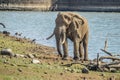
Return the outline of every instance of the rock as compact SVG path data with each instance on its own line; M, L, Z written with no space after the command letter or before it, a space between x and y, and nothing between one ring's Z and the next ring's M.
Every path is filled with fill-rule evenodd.
M116 80L114 76L113 76L108 79L110 80Z
M11 66L16 66L16 65L12 63Z
M34 58L33 54L27 54L28 57L33 59Z
M83 68L82 71L82 73L89 73L89 70L87 68Z
M16 57L20 57L24 58L25 56L26 55L17 54L13 55Z
M38 59L34 59L33 58L32 63L37 64L41 63L40 62Z
M44 72L44 74L49 74L46 72Z
M103 73L99 76L105 77L105 74Z
M75 69L71 69L71 73L74 73L75 71Z
M10 63L6 60L5 59L3 63L8 64Z
M12 49L8 49L10 48L1 50L1 55L7 55L13 57L14 56L14 52L13 54Z
M18 71L21 72L22 72L22 69L18 68Z
M109 69L107 68L102 68L104 72L109 72Z
M63 73L60 73L60 75L63 75Z
M114 68L110 68L110 72L113 72L114 73L118 71Z
M87 80L87 78L85 77L83 77L83 80Z
M3 35L4 34L7 36L11 35L9 34L11 33L7 31L3 31Z

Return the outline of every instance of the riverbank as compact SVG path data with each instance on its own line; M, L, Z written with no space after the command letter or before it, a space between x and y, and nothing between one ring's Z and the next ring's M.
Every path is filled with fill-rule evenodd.
M86 6L72 7L65 6L60 8L57 10L64 11L76 11L89 12L120 12L120 7L112 6Z
M0 10L3 11L7 11L5 10L10 11L49 11L50 5L51 4L46 5L42 4L11 4L7 5L0 5Z
M0 50L8 48L12 50L15 54L24 55L28 55L29 53L29 57L18 56L12 57L11 57L7 55L0 55L0 79L3 80L39 80L64 80L62 79L69 80L86 80L84 79L91 80L112 80L109 78L115 78L115 80L119 80L120 78L120 74L118 73L98 72L91 71L88 73L82 73L82 69L86 67L80 64L77 64L69 65L74 62L71 57L69 60L63 60L56 54L54 53L56 52L55 48L53 48L38 44L34 43L32 43L32 40L27 39L23 38L19 38L14 36L5 36L4 34L0 34ZM33 63L33 60L37 60L40 62L38 63Z
M21 5L17 6L11 5L13 6L8 6L10 7L6 6L2 7L0 5L0 11L75 11L90 12L120 12L120 7L116 7L112 6L114 7L110 6L112 7L108 7L100 6L102 7L96 6L97 7L93 6L88 6L74 7L67 7L65 6L58 9L53 9L49 6L47 6L47 7L43 5L44 6L34 5L25 6Z
M8 2L4 1L1 1L0 4L0 10L17 11L76 11L91 12L120 12L120 1L116 0L117 1L109 0L110 1L104 0L99 0L101 1L95 0L93 1L89 0L85 1L87 0L75 0L74 2L71 0L66 1L64 0L45 0L47 1L38 0L40 1L36 0L28 0L20 1L14 0L16 1L10 1L8 0Z

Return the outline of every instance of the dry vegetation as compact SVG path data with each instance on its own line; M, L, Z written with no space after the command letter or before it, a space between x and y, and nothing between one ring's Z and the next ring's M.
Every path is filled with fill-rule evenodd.
M23 55L31 54L34 56L32 57L28 57L16 56L18 57L13 56L11 57L7 55L0 55L0 80L64 80L87 80L120 80L120 76L119 72L115 73L105 72L91 71L88 73L82 73L82 69L86 67L79 63L73 64L72 63L74 62L71 57L69 60L61 60L61 58L56 54L55 53L55 48L53 48L37 44L35 44L31 43L31 40L19 38L17 38L13 36L6 36L2 34L0 34L0 50L7 48L11 48L14 53L14 54L18 54ZM32 61L34 60L32 59L36 59L40 61L38 64L34 64ZM115 79L110 79L110 78L114 78Z

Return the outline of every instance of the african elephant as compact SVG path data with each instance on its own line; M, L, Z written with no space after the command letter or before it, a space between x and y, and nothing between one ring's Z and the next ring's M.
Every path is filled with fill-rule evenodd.
M2 23L0 23L1 26L2 24L3 28L6 28L4 24Z
M74 46L74 59L77 60L81 59L88 60L88 36L89 30L87 20L83 17L75 13L69 12L60 12L60 14L59 12L55 21L56 23L56 27L55 27L52 35L47 38L48 39L49 39L54 35L55 35L56 41L57 50L61 57L63 57L63 59L67 59L68 55L68 43L67 38L69 38L72 42L73 40ZM63 45L63 49L64 55L62 55L61 50L61 45ZM83 53L84 51L84 55Z

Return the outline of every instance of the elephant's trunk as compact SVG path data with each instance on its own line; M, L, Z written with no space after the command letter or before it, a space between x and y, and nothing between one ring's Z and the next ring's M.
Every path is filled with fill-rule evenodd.
M47 38L46 39L46 40L50 39L54 34L54 32Z
M64 31L65 30L59 30L58 33L60 34L55 34L56 39L56 43L58 54L59 52L60 57L62 57L61 46L64 42L65 44L66 35Z
M2 24L3 28L7 28L6 27L3 23L0 23L1 26Z
M55 29L57 28L55 28L52 34L48 37L45 39L47 40L53 37L55 33Z
M61 57L62 57L61 46L61 44L60 37L56 36L56 42L57 50L60 56Z

